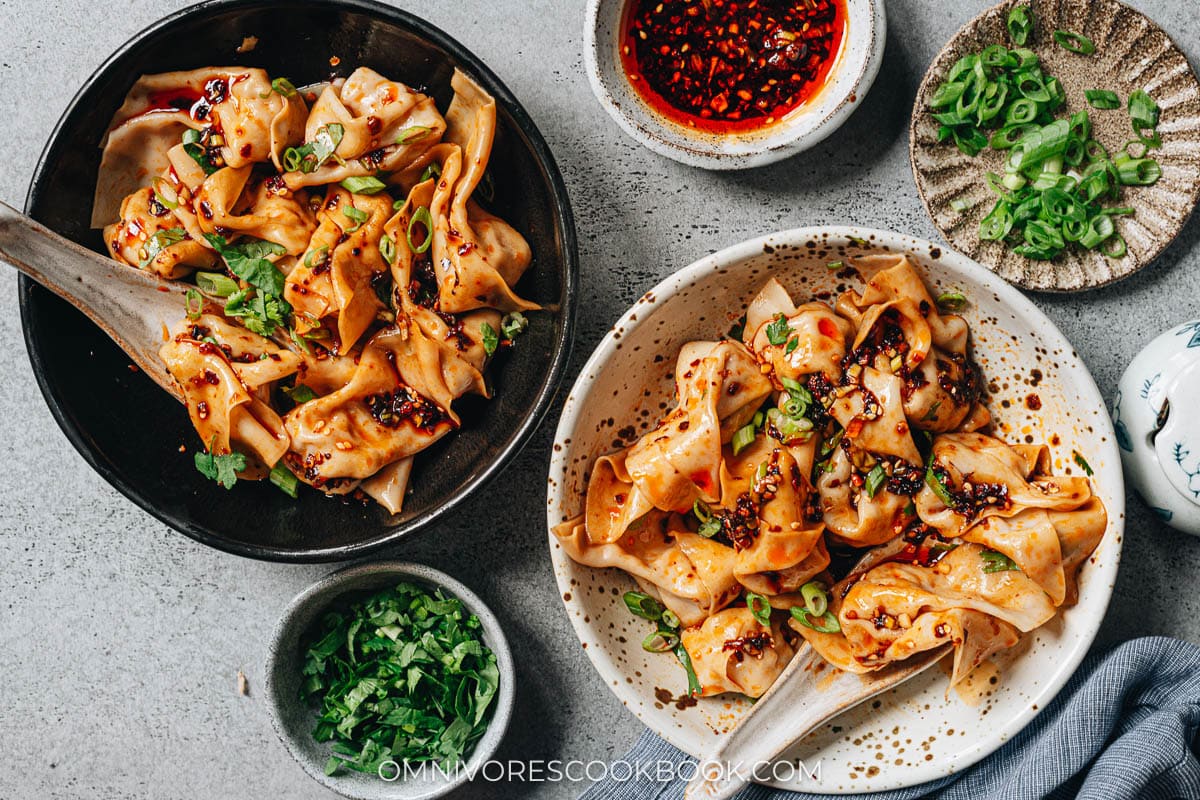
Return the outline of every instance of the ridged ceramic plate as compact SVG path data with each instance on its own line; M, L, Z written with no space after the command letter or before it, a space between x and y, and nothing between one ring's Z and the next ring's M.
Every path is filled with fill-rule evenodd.
M675 359L683 343L723 336L768 278L777 278L797 301L834 296L857 282L827 268L827 263L873 253L908 252L935 293L957 287L971 300L963 315L970 325L975 358L988 382L987 406L995 417L997 434L1010 442L1047 442L1056 474L1080 474L1071 454L1078 450L1095 470L1094 485L1109 514L1108 530L1080 576L1080 602L1022 639L1021 643L968 679L962 693L947 693L947 676L937 667L839 716L800 742L788 757L803 759L810 770L820 763L819 777L809 780L786 768L772 773L776 787L828 794L880 791L923 783L964 769L1002 745L1049 703L1083 658L1104 616L1118 565L1124 521L1124 486L1113 426L1096 385L1064 336L1028 299L997 276L962 255L923 239L849 226L791 230L749 240L706 257L672 275L641 297L598 345L566 399L555 438L549 473L547 520L551 527L582 512L587 477L596 457L629 444L653 426L673 401ZM571 623L599 675L628 709L657 734L691 755L703 757L752 705L741 695L723 694L690 703L680 700L686 689L686 676L674 658L641 649L649 624L627 612L620 594L637 587L632 578L615 569L598 570L574 563L551 532L550 549L557 581Z
M1200 197L1200 85L1186 58L1165 32L1143 14L1116 0L1007 0L975 18L952 38L929 68L918 92L911 123L910 154L917 188L935 225L955 248L981 262L1012 283L1032 290L1071 291L1102 286L1122 279L1152 262L1182 229ZM1113 153L1134 137L1124 103L1134 89L1144 89L1159 103L1162 148L1150 154L1162 164L1162 179L1150 187L1127 187L1117 205L1134 207L1134 215L1117 219L1117 228L1128 244L1126 256L1115 260L1095 251L1070 248L1053 261L1034 261L1015 254L1001 243L979 240L979 221L990 211L996 199L984 183L987 171L1002 173L1003 154L989 148L973 159L960 152L952 142L937 143L938 125L931 116L928 102L955 61L995 43L1011 46L1005 24L1010 8L1020 4L1030 4L1035 21L1034 32L1026 46L1038 53L1045 72L1060 79L1067 95L1066 113L1087 109L1093 122L1094 136ZM1064 50L1052 39L1055 29L1085 34L1097 45L1094 53L1084 57ZM1120 95L1122 108L1114 110L1092 110L1083 96L1086 89L1109 89ZM956 199L966 204L961 212L951 206Z

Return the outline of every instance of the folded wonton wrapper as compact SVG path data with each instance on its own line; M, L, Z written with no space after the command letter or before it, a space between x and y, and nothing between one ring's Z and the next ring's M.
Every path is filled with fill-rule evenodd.
M271 384L296 372L300 359L294 353L281 349L269 340L226 322L220 315L205 313L195 320L186 320L177 326L173 338L163 345L159 353L182 390L193 425L211 453L221 455L237 450L268 469L276 464L288 449L289 440L282 421L267 403ZM203 339L216 339L216 345Z
M726 692L740 692L752 698L760 697L775 681L794 655L793 636L778 622L773 620L769 628L763 626L744 605L723 610L705 620L701 626L684 628L680 637L688 652L701 687L700 696L709 696Z
M762 362L771 365L774 376L798 380L809 374L819 372L831 377L839 374L841 362L847 351L848 340L853 331L851 324L823 302L810 302L796 308L787 292L775 279L771 279L748 306L742 339L758 356ZM788 339L779 344L771 344L767 328L782 314L789 328Z
M375 291L374 281L388 274L389 269L378 248L385 224L392 213L392 199L385 193L373 195L355 195L336 185L330 188L317 216L318 225L297 264L286 277L284 297L293 306L297 333L304 335L322 327L327 319L337 336L336 352L349 352L385 306Z
M496 105L494 99L458 70L452 79L455 96L447 112L446 153L429 209L433 220L432 263L438 279L440 307L443 312L456 313L490 306L504 312L538 309L538 305L522 299L511 290L531 263L531 250L521 235L504 221L486 212L471 200L483 177L491 154L496 125Z
M390 81L367 67L360 67L344 80L338 79L326 85L313 105L304 127L304 143L312 143L321 129L333 124L342 125L343 135L334 152L337 158L331 158L311 172L294 171L285 174L284 179L289 189L335 183L350 177L360 177L403 170L419 158L442 138L447 125L431 98L396 81Z
M1004 487L1009 503L985 504L971 517L947 507L928 484L915 496L916 509L922 520L937 529L946 539L962 535L978 522L991 517L1013 517L1030 508L1063 511L1073 511L1086 505L1093 496L1087 478L1049 475L1049 454L1045 446L1009 445L998 439L978 433L942 434L935 439L932 454L935 465L944 468L949 474L951 492L958 492L966 481L976 487L987 485Z
M885 335L887 326L899 330L908 349L903 358L904 368L911 373L902 396L904 413L915 427L932 431L948 431L963 425L975 407L979 391L977 371L968 354L969 329L965 320L956 315L941 313L911 261L904 255L878 255L855 259L852 263L867 280L863 294L849 290L838 299L838 313L852 322L857 332L853 344L854 349L876 336ZM871 367L892 372L889 357L877 356Z
M102 227L118 216L118 209L122 199L171 167L167 152L180 143L184 130L215 126L226 142L220 149L225 164L234 168L270 159L280 169L279 157L285 147L301 141L307 109L298 93L288 97L272 90L270 78L263 69L235 67L208 67L202 69L145 75L137 80L113 118L102 144L104 150L93 204L92 227ZM200 106L193 104L207 97Z
M616 541L629 524L650 509L688 511L696 500L719 501L722 446L753 414L772 386L760 373L752 355L738 342L696 342L682 348L676 366L677 406L660 424L625 451L596 461L586 503L587 531L592 543Z
M1019 630L1031 630L1052 618L1055 609L1036 583L1018 571L983 573L982 547L961 544L930 568L884 560L899 551L902 541L879 548L881 562L856 572L830 589L830 608L841 624L841 633L825 634L792 621L791 625L828 661L842 670L861 673L875 670L924 651L951 644L956 650L951 686L964 678L972 669L989 656L1016 643Z
M660 598L665 606L676 613L684 625L696 624L734 600L742 590L734 575L735 554L732 548L689 532L674 515L659 511L652 511L632 523L615 542L593 543L581 518L566 521L554 528L555 536L573 560L595 568L615 567L631 575L644 587Z

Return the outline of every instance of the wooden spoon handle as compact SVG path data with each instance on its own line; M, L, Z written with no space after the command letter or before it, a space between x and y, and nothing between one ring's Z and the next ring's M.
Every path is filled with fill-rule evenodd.
M185 314L185 287L102 257L62 237L6 204L0 202L0 261L29 276L82 311L126 352L136 365L169 392L179 398L179 388L159 358L158 351L167 335L167 329Z
M835 669L805 643L771 687L740 722L700 764L696 776L690 781L685 794L686 800L725 800L736 794L758 775L765 781L772 776L771 765L796 743L830 719L919 673L938 661L947 652L944 648L917 655L904 662L877 672L860 675Z

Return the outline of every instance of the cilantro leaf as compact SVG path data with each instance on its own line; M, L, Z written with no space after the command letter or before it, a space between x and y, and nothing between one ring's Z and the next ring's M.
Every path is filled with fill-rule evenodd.
M780 312L773 321L766 326L766 333L768 341L771 345L781 345L785 343L788 337L790 329L786 317Z
M486 355L491 357L495 353L499 345L499 338L496 332L489 323L483 321L480 325L481 342Z
M207 451L199 451L194 454L194 463L197 470L207 478L215 481L226 490L231 488L237 483L237 472L244 470L247 466L246 457L242 454L237 452L221 455L216 455Z
M275 265L266 259L266 255L281 255L287 251L283 246L269 241L250 238L246 238L233 245L227 243L221 236L214 234L205 234L205 238L222 257L232 273L268 295L282 295L284 290L285 276Z
M241 318L243 326L252 332L264 336L271 336L277 327L287 327L287 315L292 311L289 303L277 296L267 296L249 289L242 289L229 297L224 308L225 316Z

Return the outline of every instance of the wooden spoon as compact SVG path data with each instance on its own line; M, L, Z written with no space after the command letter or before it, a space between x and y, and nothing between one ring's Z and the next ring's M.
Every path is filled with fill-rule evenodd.
M163 280L151 274L98 255L62 237L4 203L0 202L0 261L29 276L82 311L122 349L138 367L168 392L182 401L180 389L158 355L159 348L169 338L168 329L185 315L185 295L188 285Z
M684 793L687 800L725 800L736 794L750 782L755 765L761 765L759 775L770 776L770 766L797 742L835 716L911 678L929 668L949 652L948 646L924 652L875 672L860 675L832 668L810 645L804 644L769 690L757 701L732 732L722 738L715 748L699 761L700 767Z

